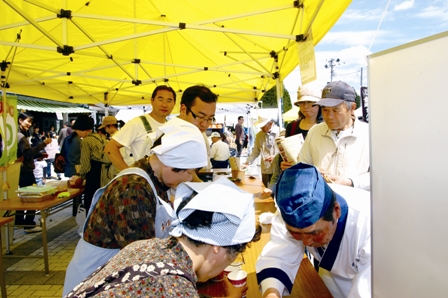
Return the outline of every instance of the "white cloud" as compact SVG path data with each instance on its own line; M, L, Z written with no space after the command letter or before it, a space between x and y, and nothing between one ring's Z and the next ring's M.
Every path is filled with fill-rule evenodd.
M409 1L405 1L399 4L395 5L393 10L396 11L400 11L407 10L413 8L414 4L414 0L407 0Z
M374 9L362 9L364 10L356 9L349 9L345 11L338 22L339 23L358 22L356 21L362 20L360 21L380 20L382 16L384 10L376 8Z
M330 32L326 34L326 35L318 45L333 44L343 45L347 46L366 45L368 46L372 40L375 34L376 30L369 30L365 31L348 31ZM380 31L378 34L382 34Z
M431 6L424 8L421 12L416 14L417 17L422 18L426 18L433 19L435 18L448 21L448 5L445 5L445 7Z

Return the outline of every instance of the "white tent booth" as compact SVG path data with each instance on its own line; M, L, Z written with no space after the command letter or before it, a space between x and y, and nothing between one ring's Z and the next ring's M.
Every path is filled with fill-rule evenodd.
M368 57L369 74L369 103L371 151L372 235L372 297L448 297L448 287L446 272L448 265L448 240L446 231L448 203L447 197L448 139L448 127L446 123L446 115L448 108L448 101L444 92L448 83L447 68L448 31L382 52L373 54Z

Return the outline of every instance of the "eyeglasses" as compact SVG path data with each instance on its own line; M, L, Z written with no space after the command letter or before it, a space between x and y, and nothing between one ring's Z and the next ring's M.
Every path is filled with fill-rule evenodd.
M200 122L205 122L210 123L215 121L215 118L213 116L211 117L198 116L192 112L193 111L189 108L187 108L187 111L191 113L194 119Z

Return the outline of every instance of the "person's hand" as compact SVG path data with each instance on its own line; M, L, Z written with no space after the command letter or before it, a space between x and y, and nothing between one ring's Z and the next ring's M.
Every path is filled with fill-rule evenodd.
M290 162L282 161L280 166L282 170L282 171L287 169L291 167L293 164L294 163Z
M352 186L352 180L348 178L343 177L334 175L330 175L326 173L327 172L323 170L319 170L319 171L327 183L332 183L349 186Z
M269 156L264 159L266 162L272 162L275 156Z
M352 180L340 176L332 175L323 175L324 179L328 182L326 183L333 183L348 186L352 186Z
M53 141L52 140L51 138L45 138L47 139L43 140L44 143L48 145L49 144Z
M268 188L265 188L261 193L261 197L263 198L267 198L271 196L272 194L272 190Z
M239 145L243 145L244 142L242 141L238 142L241 144Z
M247 163L245 163L241 165L241 169L244 170L245 169L250 165Z
M223 281L224 281L225 288L226 292L226 297L229 298L240 298L244 295L243 294L247 292L248 288L247 284L241 287L236 287L229 282L227 277L226 276Z
M81 187L83 183L83 182L82 178L76 175L73 175L73 176L69 178L69 182L70 186L77 188Z
M272 288L268 288L264 293L263 298L280 298L281 296L277 289Z

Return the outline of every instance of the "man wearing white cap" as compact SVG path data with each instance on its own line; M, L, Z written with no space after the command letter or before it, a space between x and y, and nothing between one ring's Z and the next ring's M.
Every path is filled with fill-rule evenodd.
M275 143L276 134L271 131L274 121L270 119L259 116L258 121L255 125L256 127L261 129L256 135L253 150L251 154L247 159L243 167L246 167L250 164L261 154L261 166L262 180L265 187L268 187L273 173L273 167L272 162L276 154L278 153L276 148Z
M175 208L172 236L165 239L154 239L137 241L127 246L104 266L77 286L67 297L84 297L89 296L118 297L199 297L196 286L196 282L204 282L217 275L235 260L238 254L244 252L248 243L258 241L261 234L261 226L255 226L255 216L253 204L253 195L242 191L224 177L212 183L187 183L179 185L176 202L180 202ZM229 297L242 297L248 286L236 287L227 282L226 290Z
M176 102L176 92L169 86L162 85L156 87L152 94L151 99L152 111L148 114L136 117L129 121L127 123L124 127L113 136L106 146L105 151L116 169L121 170L129 167L124 160L119 150L123 147L127 147L131 149L134 160L139 160L150 152L146 152L147 147L147 137L148 133L156 131L159 126L163 125L173 109Z
M211 134L211 138L213 143L211 149L210 155L210 159L212 166L212 168L228 168L229 166L230 149L228 144L224 143L221 136L219 132L214 132Z
M272 222L271 231L271 238L264 248L256 264L257 278L263 293L263 297L275 298L290 294L301 262L309 262L303 258L305 247L317 262L319 274L334 298L356 298L371 297L371 231L370 208L370 192L336 184L327 184L315 166L299 163L283 172L277 185L275 199L278 210Z
M116 254L121 249L133 241L155 237L162 238L168 236L172 219L168 211L170 202L167 192L171 187L176 187L179 183L192 180L195 170L201 168L207 164L207 156L203 137L197 127L178 118L174 118L165 125L158 128L155 141L149 157L145 157L135 163L133 167L124 170L105 187L100 189L96 192L84 226L83 237L78 243L73 257L67 269L64 290L64 295L86 277ZM195 152L187 155L186 152Z
M311 164L318 168L328 182L350 186L368 190L370 189L369 133L368 128L368 124L360 121L355 117L354 112L356 108L356 94L354 88L342 81L330 82L325 86L322 92L322 99L315 104L322 106L322 115L325 121L316 125L310 130L304 144L301 149L298 158L300 162Z

